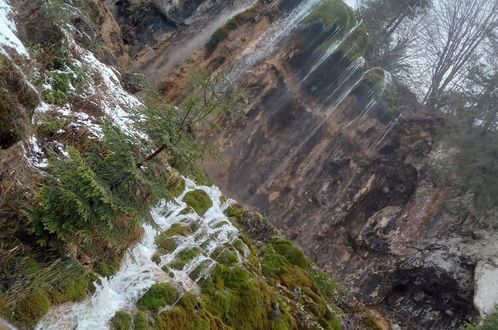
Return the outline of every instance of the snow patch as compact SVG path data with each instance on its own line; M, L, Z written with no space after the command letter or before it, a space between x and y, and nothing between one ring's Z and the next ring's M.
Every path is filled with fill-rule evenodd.
M49 165L46 157L44 153L40 147L37 139L35 136L31 136L28 140L28 150L24 149L26 158L30 166L37 168L45 168Z
M24 46L21 42L16 35L17 29L15 23L11 19L13 15L12 9L6 0L0 0L0 53L4 55L9 56L5 48L6 47L14 49L18 54L29 58L29 54Z
M130 94L122 88L120 81L115 71L110 67L102 63L95 58L94 54L88 51L84 51L82 58L83 62L87 64L90 69L100 74L104 86L99 86L98 90L94 90L96 86L91 86L88 91L89 93L96 94L100 94L99 97L100 104L107 115L111 117L114 123L125 132L132 135L137 135L137 132L133 130L131 121L128 117L130 113L128 110L133 108L142 107L143 105L137 98Z

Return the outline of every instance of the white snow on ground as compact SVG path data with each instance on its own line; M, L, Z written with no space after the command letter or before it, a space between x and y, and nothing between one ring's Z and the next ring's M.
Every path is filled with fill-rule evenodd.
M46 157L44 153L40 147L38 140L35 136L31 136L28 141L28 143L24 145L24 153L26 158L28 162L32 167L39 168L45 168L49 165ZM27 146L27 151L26 149Z
M95 58L94 54L85 50L82 56L82 61L88 66L90 70L99 73L102 78L103 86L91 86L87 92L92 94L96 94L100 97L97 98L105 113L112 118L113 122L125 132L133 135L137 135L137 133L131 126L131 121L128 119L129 113L128 109L143 107L142 103L135 97L123 89L116 73L112 68L102 63Z
M26 57L30 57L26 49L22 43L18 38L15 33L17 30L15 24L11 19L13 12L10 6L6 0L0 0L0 53L8 56L7 52L4 48L6 47L14 49L17 53Z

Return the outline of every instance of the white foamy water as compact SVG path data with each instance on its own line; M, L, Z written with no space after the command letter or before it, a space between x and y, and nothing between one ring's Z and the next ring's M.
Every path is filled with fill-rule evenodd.
M222 194L217 187L198 186L192 181L186 178L186 190L173 202L162 201L150 211L160 231L148 225L144 226L145 232L141 241L127 253L118 272L110 278L100 278L93 296L80 303L63 305L52 308L35 329L56 330L72 329L85 330L108 329L108 323L118 310L133 310L138 300L153 284L166 282L184 291L196 291L197 284L188 276L199 264L207 265L196 280L207 275L216 263L216 257L219 253L213 256L213 252L219 247L229 246L238 239L238 231L223 213L232 201L221 202L220 198ZM155 239L161 232L166 230L176 223L187 225L195 224L197 229L189 236L175 237L178 244L176 250L169 254L163 255L159 264L154 263L151 259L157 249ZM186 193L195 189L200 189L206 192L213 202L213 206L202 216L191 213L185 215L179 214L187 206L182 200ZM176 255L180 252L193 247L200 248L203 252L188 263L180 270L171 270L173 277L160 268L174 260ZM237 252L240 261L244 259L249 253L247 246L243 245L245 251L241 254Z

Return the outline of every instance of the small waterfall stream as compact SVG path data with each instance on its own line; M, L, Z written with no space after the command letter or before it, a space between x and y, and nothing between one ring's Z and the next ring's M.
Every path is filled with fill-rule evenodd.
M292 12L282 19L277 22L273 23L270 29L262 34L256 42L256 46L247 48L241 55L236 71L239 74L258 64L263 60L269 58L271 54L275 51L275 47L279 45L283 40L299 27L301 22L306 18L316 4L317 5L324 0L307 0L298 5Z
M309 71L301 81L302 83L315 72L315 70L319 68L329 57L336 53L336 52L358 29L364 22L360 19L353 28L343 35L343 36L340 40L334 41L331 44L322 54L318 60L314 63L312 67ZM336 36L335 33L332 38ZM339 31L342 32L344 31Z
M240 263L249 255L248 247L238 239L238 230L222 212L234 201L221 199L222 194L217 187L197 186L192 180L186 179L186 189L178 198L170 202L162 201L150 211L160 231L149 225L144 225L144 235L141 241L127 253L118 272L110 278L99 278L100 283L96 283L96 290L92 297L80 303L72 304L66 304L53 308L38 325L36 329L41 330L56 330L71 329L86 330L107 329L109 321L117 311L122 310L133 311L138 300L153 284L165 282L184 290L196 292L197 286L196 281L207 275L216 263L216 258L222 252L214 252L217 248L231 245L236 241L243 246L243 254L237 252ZM157 249L155 240L161 232L169 228L174 224L195 225L196 230L191 235L184 237L175 237L178 244L177 248L171 253L162 255L158 264L151 260ZM205 191L214 203L202 217L195 213L181 214L187 205L182 200L187 193L199 189ZM169 269L167 273L160 268L173 261L180 252L193 247L201 249L202 253L186 264L181 270ZM188 275L201 264L205 266L196 279L191 279Z

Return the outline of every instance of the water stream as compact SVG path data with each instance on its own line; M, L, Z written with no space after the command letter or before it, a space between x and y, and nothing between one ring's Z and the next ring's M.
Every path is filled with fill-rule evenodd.
M53 308L35 328L39 330L56 330L73 329L84 330L107 329L110 320L118 310L133 311L138 300L153 284L167 282L185 292L198 290L196 281L207 275L216 263L216 258L221 253L216 249L220 247L229 247L236 241L243 246L243 253L236 252L240 262L245 259L249 252L248 248L238 239L238 230L223 213L224 209L233 201L225 201L220 198L222 194L217 187L198 186L192 181L186 178L186 191L172 202L162 201L150 211L160 230L155 229L149 225L144 225L144 235L141 241L129 251L122 262L120 269L115 275L109 278L99 278L95 293L89 298L81 303L60 305ZM159 265L151 260L157 249L155 238L176 223L190 226L196 228L192 235L179 237L175 237L178 245L175 251L161 256ZM206 192L213 202L213 206L201 217L195 213L181 214L182 210L187 206L182 200L186 193L198 189ZM186 264L181 270L169 269L167 273L160 268L173 261L180 252L194 247L201 249L202 253ZM193 279L189 276L201 263L204 267L202 271Z

